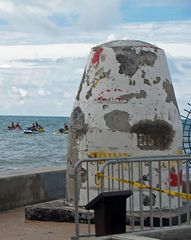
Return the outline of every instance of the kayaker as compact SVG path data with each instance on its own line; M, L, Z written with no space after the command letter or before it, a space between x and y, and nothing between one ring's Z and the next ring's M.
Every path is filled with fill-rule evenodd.
M69 130L69 126L65 123L64 124L64 130L68 130L67 131Z
M15 129L15 126L13 121L9 127L8 125L8 129L11 130Z
M32 130L34 131L38 131L38 129L35 123L33 123L32 126Z
M16 129L22 129L20 124L17 122L15 126Z

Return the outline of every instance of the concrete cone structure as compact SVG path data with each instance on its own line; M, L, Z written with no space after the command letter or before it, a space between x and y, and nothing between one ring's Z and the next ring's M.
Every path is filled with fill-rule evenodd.
M76 161L90 158L100 158L134 156L171 155L182 154L182 127L181 120L167 64L165 54L163 50L147 42L123 40L124 41L111 41L92 48L87 63L76 98L70 122L70 130L68 138L68 163L67 170L68 174L67 185L67 193L68 201L72 204L74 199L73 192L73 184L69 174L72 170L73 166ZM86 169L82 168L79 177L79 204L87 204L84 189L86 189ZM92 179L90 179L90 201L95 195L95 175L97 171L96 167L92 165L90 169ZM162 187L166 189L169 176L166 163L161 169L162 183ZM158 170L157 166L153 165L153 187L156 187L158 183ZM163 206L168 208L168 196L163 195ZM156 192L154 208L158 206L158 197ZM171 203L171 207L177 208L177 199ZM138 172L135 168L134 179L138 181ZM171 166L174 173L177 174L176 164ZM173 190L177 189L177 183L172 183ZM147 175L148 167L143 169L144 175ZM139 204L137 199L135 206ZM128 177L128 169L126 173Z

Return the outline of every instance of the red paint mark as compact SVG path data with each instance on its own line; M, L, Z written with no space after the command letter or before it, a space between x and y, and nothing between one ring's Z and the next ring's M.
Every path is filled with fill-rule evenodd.
M170 172L170 186L178 186L178 177L177 173L175 173L171 171ZM179 174L179 184L182 185L182 169Z
M96 99L99 101L108 101L108 98L106 98L102 96L101 96Z
M114 99L120 101L122 99L119 97L117 97Z
M100 55L103 50L103 48L98 48L94 54L91 60L91 63L94 64L99 64Z

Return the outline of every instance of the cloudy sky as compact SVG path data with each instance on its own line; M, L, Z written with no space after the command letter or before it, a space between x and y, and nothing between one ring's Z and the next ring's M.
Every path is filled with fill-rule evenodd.
M173 84L180 111L184 116L184 108L188 108L187 102L191 103L191 0L185 0L67 0L0 0L0 115L29 115L52 116L70 116L74 101L81 79L90 49L94 46L104 42L120 39L133 39L145 41L152 43L165 50Z

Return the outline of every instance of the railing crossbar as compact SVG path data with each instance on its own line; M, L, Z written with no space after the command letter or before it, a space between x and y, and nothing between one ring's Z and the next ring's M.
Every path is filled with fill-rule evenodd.
M191 155L176 155L166 156L160 155L162 156L151 156L129 157L103 158L91 158L78 161L74 164L73 169L73 174L69 177L73 178L74 184L74 197L75 219L75 236L71 239L78 239L82 236L89 236L96 235L91 233L90 224L90 219L88 216L88 233L80 235L79 220L79 207L78 203L79 199L78 178L78 170L83 164L89 172L89 164L95 163L95 169L101 174L107 173L107 191L116 191L116 186L120 190L132 189L134 192L134 186L130 184L129 186L125 185L123 181L119 181L116 185L113 180L116 179L115 175L116 173L119 179L124 179L124 168L128 169L128 174L129 180L134 181L134 164L138 164L137 171L137 176L141 179L144 174L143 167L143 163L148 165L149 188L150 186L149 194L151 202L150 207L150 226L151 230L154 227L153 222L153 218L154 210L152 204L153 199L152 178L153 180L152 171L153 167L155 163L158 163L158 169L159 173L158 178L158 183L160 190L162 187L162 163L167 161L167 169L170 173L171 167L171 161L177 162L176 163L177 172L180 172L181 165L180 161L186 163L186 182L186 194L189 195L189 180L190 173L189 171L191 159ZM135 217L134 200L136 200L133 195L129 198L130 213L130 217L131 231L135 231ZM137 191L139 191L140 217L140 230L144 230L144 218L145 216L142 203L143 199L143 189L141 188ZM181 214L180 209L181 207L180 196L181 191L180 186L180 176L178 173L177 180L178 186L177 190L178 196L178 224L181 225ZM161 192L158 193L159 201L159 227L162 228L163 226L162 212L163 204L162 196ZM100 183L100 189L97 190L98 194L105 191L105 178L101 176ZM169 197L169 226L172 227L172 208L171 197ZM190 224L190 202L187 197L186 201L187 217L187 223ZM90 188L89 177L88 175L86 184L87 188L87 201L90 202ZM169 187L168 191L171 192L170 179L168 183ZM119 164L115 167L115 164Z

